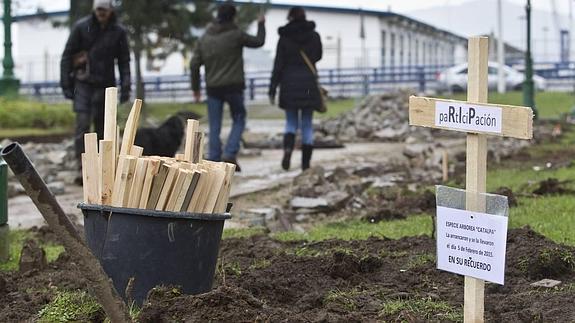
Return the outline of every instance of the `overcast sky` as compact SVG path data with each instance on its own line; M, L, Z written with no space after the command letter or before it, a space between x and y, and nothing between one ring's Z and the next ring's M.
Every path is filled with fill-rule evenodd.
M464 3L470 0L353 0L341 5L345 7L360 7L367 9L391 10L400 13L405 13L414 10L447 5L455 5ZM19 8L19 13L28 12L37 5L41 5L46 11L68 10L69 0L12 0ZM328 6L334 6L334 0L272 0L273 3L302 4ZM550 11L552 0L532 0L532 6L535 8ZM559 12L568 13L569 0L555 0ZM526 3L526 0L504 0L522 5ZM253 1L258 3L258 0Z

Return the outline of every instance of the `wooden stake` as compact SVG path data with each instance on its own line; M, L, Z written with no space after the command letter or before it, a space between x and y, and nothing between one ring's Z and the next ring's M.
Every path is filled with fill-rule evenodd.
M207 171L205 170L199 170L200 174L200 176L198 182L194 191L188 207L188 212L200 212L200 207L199 209L198 205L201 201L200 200L202 196L202 192L209 181L209 176Z
M113 149L112 154L113 165L111 170L112 176L115 176L116 158L117 132L117 93L118 91L116 87L110 87L105 89L105 110L104 133L104 140L112 142Z
M114 156L113 141L107 140L100 140L99 158L100 164L100 174L99 179L100 179L101 201L101 205L111 205L112 201L112 194L114 182L114 174L113 172L115 164Z
M130 153L129 155L136 157L142 157L143 153L143 147L138 146L134 145L133 145L130 151Z
M86 181L83 182L83 185L87 191L87 203L92 204L101 204L101 193L98 186L99 182L98 159L98 141L96 133L88 133L84 135L85 153L86 164L84 165L86 168Z
M89 200L88 195L88 187L83 183L88 183L88 174L87 169L88 165L88 161L85 153L81 153L82 172L83 184L83 199L84 203L89 203L88 200Z
M120 151L120 155L126 155L130 154L132 147L134 143L135 137L137 131L142 104L142 100L136 99L134 102L131 110L127 120L123 135L122 144Z
M194 170L192 176L193 174L192 180L187 190L187 192L184 200L179 211L182 212L187 212L194 192L197 186L198 182L200 178L201 172L197 170Z
M114 183L112 206L119 207L123 207L127 206L128 201L129 197L129 193L133 179L134 172L137 158L130 156L120 156L118 163L117 171Z
M158 201L156 205L155 210L165 210L169 197L171 193L178 174L178 164L174 164L169 166L168 173L160 194Z
M144 158L139 158L136 163L136 168L132 185L130 190L130 194L129 201L127 206L130 208L138 208L140 203L144 182L146 174L148 160Z
M146 170L146 174L142 190L139 206L140 209L146 209L147 205L150 195L154 178L154 176L158 173L161 163L162 162L158 160L154 160L150 159Z
M226 175L226 165L223 163L218 163L220 164L212 169L212 181L210 182L210 186L207 192L206 201L203 207L203 213L214 213L214 212L219 194L222 190Z
M486 135L469 133L467 137L466 170L466 209L472 211L485 212L485 200L479 196L486 191L487 153L487 146ZM488 41L487 37L473 37L469 39L468 48L468 94L467 101L472 102L483 103L487 102L488 96ZM484 281L479 279L466 276L465 280L464 303L464 322L469 323L484 322Z
M446 183L449 179L449 164L447 148L443 150L442 159L442 172L443 182Z
M187 122L186 134L185 143L185 149L184 156L185 160L192 162L193 161L194 141L194 137L196 132L198 132L199 124L198 120L188 119Z
M169 165L163 162L160 166L158 174L154 178L150 195L150 197L146 206L146 209L155 209L157 204L165 182L167 176L169 171Z
M167 204L165 208L166 211L173 211L176 209L176 205L181 195L181 203L179 203L180 209L184 199L187 192L187 186L184 190L184 185L187 180L187 176L191 171L184 169L180 168L177 172L177 177L174 184L172 191L168 199ZM189 186L189 180L188 183Z
M198 164L196 163L200 163L203 158L203 137L204 133L198 132L194 134L194 142L192 156L192 162Z
M226 163L225 174L225 178L223 186L218 196L218 199L214 211L216 213L222 213L226 212L228 202L231 189L231 185L235 171L235 164Z

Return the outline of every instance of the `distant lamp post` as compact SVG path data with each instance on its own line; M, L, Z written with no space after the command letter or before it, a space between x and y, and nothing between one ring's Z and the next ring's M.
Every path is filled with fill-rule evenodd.
M0 95L14 95L18 93L20 83L18 79L15 78L13 70L14 68L14 62L12 56L11 26L12 21L11 10L11 0L3 0L4 8L3 22L4 28L4 57L2 62L3 68L3 73L0 79Z
M527 30L526 39L527 47L526 45L525 64L525 78L523 86L523 102L525 106L532 107L535 119L539 118L537 110L535 106L534 94L533 71L533 63L531 53L531 1L527 0L526 11L526 22Z

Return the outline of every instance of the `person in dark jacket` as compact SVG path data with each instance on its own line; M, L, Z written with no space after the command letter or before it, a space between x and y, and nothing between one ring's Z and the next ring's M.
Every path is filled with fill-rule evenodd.
M209 127L209 154L208 159L214 161L225 161L236 165L236 171L241 171L236 158L240 148L240 142L245 126L246 112L243 93L245 88L243 53L243 47L257 48L263 46L265 41L265 19L262 15L258 21L258 30L256 36L252 36L241 30L234 22L237 11L233 5L226 3L219 6L216 21L209 25L205 33L198 41L190 64L192 88L195 100L199 102L201 98L200 91L200 67L204 64L207 96ZM223 111L223 106L225 102L229 103L233 125L226 145L222 154L222 145L220 137Z
M126 29L118 23L111 0L95 0L93 13L79 20L72 29L61 58L61 73L60 84L66 98L73 100L73 109L76 114L75 143L75 151L78 158L84 150L84 134L90 131L92 122L99 139L103 139L104 125L104 115L105 87L116 87L116 81L114 69L116 60L118 66L120 79L121 91L120 101L123 103L130 98L131 81L130 76L130 53Z
M304 56L314 65L322 58L322 47L320 35L315 31L315 22L306 20L306 15L304 9L300 7L292 7L288 14L289 23L278 30L280 36L277 46L276 55L269 89L270 103L275 104L276 89L279 85L280 89L279 102L279 107L285 111L286 117L286 127L283 141L284 155L282 161L282 168L287 171L290 167L291 155L295 145L296 131L301 128L302 156L302 170L309 168L313 149L313 128L312 121L314 109L321 107L321 99L315 74L306 63Z

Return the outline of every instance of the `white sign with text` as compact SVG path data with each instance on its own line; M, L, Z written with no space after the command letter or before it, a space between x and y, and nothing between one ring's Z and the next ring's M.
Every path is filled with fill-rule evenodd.
M458 102L440 101L436 101L435 110L435 126L470 131L489 132L498 134L502 134L502 109L498 107L486 106Z
M437 206L437 268L443 270L492 282L503 285L504 283L506 244L508 217Z

